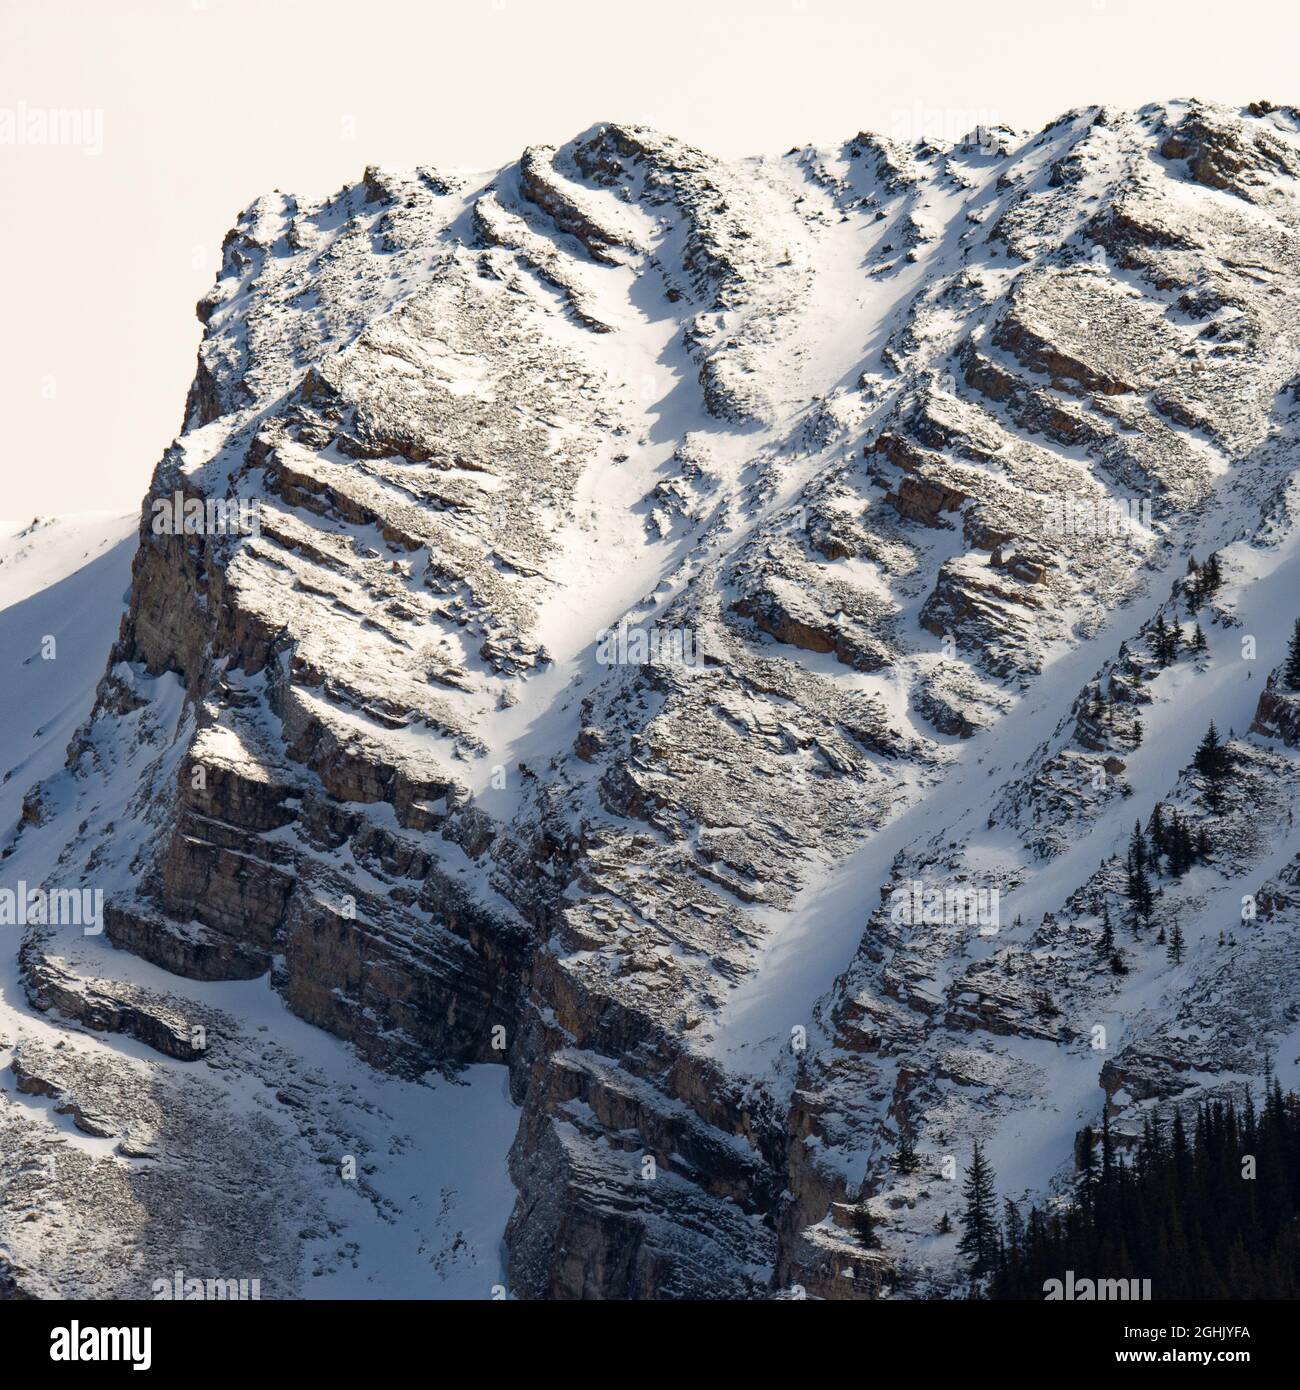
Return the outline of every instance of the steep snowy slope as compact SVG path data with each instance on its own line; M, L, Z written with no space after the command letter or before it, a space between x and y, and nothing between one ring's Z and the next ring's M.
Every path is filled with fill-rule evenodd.
M603 125L484 177L376 170L320 205L276 194L254 203L227 238L183 433L159 464L141 525L127 618L63 771L33 767L2 875L105 892L103 934L42 922L14 932L4 1025L17 1086L95 1121L97 1149L7 1114L116 1197L76 1216L113 1257L42 1256L6 1207L0 1250L25 1287L141 1289L173 1264L233 1277L261 1268L273 1293L396 1291L531 1297L858 1297L943 1290L954 1281L954 1238L934 1234L978 1136L1014 1197L1068 1186L1076 1133L1108 1107L1122 1134L1151 1106L1289 1064L1295 1048L1296 697L1273 672L1296 614L1295 419L1300 368L1300 117L1290 108L1174 104L1069 113L1034 137L984 128L953 147L859 135L838 148L728 164L645 127ZM1184 876L1163 875L1151 921L1130 929L1122 854L1158 803L1204 829L1212 849ZM1234 737L1231 785L1212 812L1190 760L1211 718ZM896 893L982 893L983 915L899 911ZM1155 620L1202 626L1206 646L1162 665L1153 652ZM883 1250L856 1245L847 1209L864 1199L880 1217ZM339 1171L357 1142L387 1155L353 1183ZM901 1174L889 1160L902 1134L915 1140L921 1167ZM1192 581L1213 553L1223 582L1201 594ZM1118 966L1097 945L1107 914L1119 933ZM211 1210L187 1222L175 1204L197 1189ZM1156 939L1178 920L1185 945L1177 962ZM79 1201L58 1175L43 1200Z
M136 522L135 516L90 515L64 518L37 518L27 524L0 523L0 622L3 626L3 674L0 678L0 816L8 828L17 822L24 792L35 782L53 774L63 763L70 738L92 709L95 689L125 605Z
M298 1291L334 1297L487 1297L502 1278L498 1248L513 1194L504 1160L518 1121L499 1070L482 1068L417 1087L373 1073L332 1040L294 1019L262 982L192 993L182 1002L167 996L168 977L148 966L117 970L112 982L66 972L56 956L41 963L55 1011L44 1018L30 1007L18 956L23 933L10 916L0 928L0 1291L17 1288L33 1296L150 1296L153 1279L187 1275L259 1278L266 1297ZM94 515L0 527L0 648L6 655L0 690L0 813L10 829L20 820L24 790L59 771L72 735L89 714L127 598L137 519ZM72 883L57 857L69 826L56 814L45 831L33 831L0 865L0 889ZM169 1062L158 1049L188 1048L196 1025L222 1041L207 1080L194 1078L194 1060ZM96 798L126 800L132 791L129 768L98 781ZM356 1177L324 1191L316 1173L324 1164L337 1174L351 1157ZM100 890L131 877L125 864L85 875Z

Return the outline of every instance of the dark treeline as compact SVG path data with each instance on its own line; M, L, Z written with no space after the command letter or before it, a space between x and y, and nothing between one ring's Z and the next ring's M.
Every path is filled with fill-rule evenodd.
M1259 1112L1249 1096L1241 1107L1219 1101L1200 1106L1191 1134L1179 1115L1165 1128L1148 1118L1139 1144L1127 1159L1117 1152L1107 1123L1099 1136L1087 1129L1081 1139L1081 1171L1075 1201L1065 1209L1031 1210L1026 1218L1007 1200L993 1247L971 1261L973 1276L987 1275L987 1295L996 1299L1042 1299L1045 1282L1073 1271L1076 1279L1150 1279L1152 1299L1292 1299L1300 1289L1300 1105L1294 1093L1284 1095L1275 1079ZM975 1218L977 1225L991 1215L986 1195ZM962 1229L971 1229L970 1193Z

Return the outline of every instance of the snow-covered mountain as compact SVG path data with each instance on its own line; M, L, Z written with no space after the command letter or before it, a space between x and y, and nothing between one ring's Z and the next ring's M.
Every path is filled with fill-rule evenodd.
M983 127L955 146L858 135L841 146L728 164L648 128L606 124L482 177L376 169L323 204L261 197L228 234L181 436L159 463L133 551L116 522L59 523L2 541L4 777L0 889L103 893L102 919L0 927L0 1279L22 1293L145 1296L160 1277L260 1278L263 1296L637 1297L924 1296L957 1287L956 1233L939 1234L978 1138L1006 1195L1040 1201L1070 1190L1077 1133L1107 1112L1121 1144L1150 1112L1275 1072L1292 1081L1300 1052L1299 697L1279 669L1300 607L1300 111L1176 103L1070 112L1036 135ZM1123 857L1158 805L1202 838L1196 862L1179 874L1156 860L1149 921L1134 913ZM1191 763L1211 720L1230 742L1233 770L1219 802ZM856 1240L850 1210L867 1202L883 1248ZM1178 623L1185 641L1161 657L1156 631Z

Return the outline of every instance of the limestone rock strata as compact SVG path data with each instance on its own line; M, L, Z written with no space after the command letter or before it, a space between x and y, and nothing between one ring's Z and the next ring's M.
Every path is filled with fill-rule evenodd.
M518 1197L506 1231L508 1287L526 1298L870 1297L946 1285L955 1255L928 1239L946 1209L941 1157L1045 1104L1055 1056L1076 1055L1113 977L1092 971L1091 912L1116 891L1111 870L1067 858L1123 789L1088 779L1125 776L1137 696L1160 675L1118 646L1140 642L1187 550L1226 545L1225 478L1244 519L1263 526L1300 361L1300 137L1294 112L1174 103L1133 113L1074 111L1036 135L910 148L863 135L838 148L728 164L644 127L605 125L483 177L378 170L319 205L276 193L252 204L227 238L182 433L159 464L143 513L128 614L65 776L80 809L68 862L129 864L105 911L109 943L194 983L267 979L292 1012L402 1076L502 1062L523 1113L508 1163ZM190 1019L115 981L74 977L56 943L32 937L24 965L33 1006L184 1059ZM1074 877L977 950L937 925L894 921L881 895L910 877L1013 890L1063 855ZM1161 1046L1175 1025L1151 1019L1120 1060L1095 1065L1095 1105L1181 1093L1189 1078ZM176 496L252 504L248 533L157 529ZM1290 698L1269 687L1255 729L1294 745ZM848 1212L867 1199L882 1221L882 1251L855 1243ZM1058 710L1012 758L1006 730L1041 701ZM602 660L598 643L621 623L650 641L629 659ZM921 1140L922 1170L902 1177L887 1163L902 1131ZM829 915L820 896L835 872L860 875L856 896ZM1241 755L1261 786L1290 786L1284 762ZM132 795L112 813L93 788L125 768ZM840 945L781 947L807 921ZM1068 1114L1051 1150L1067 1165L1076 1116ZM1226 592L1202 621L1237 622ZM1243 841L1242 874L1267 857Z

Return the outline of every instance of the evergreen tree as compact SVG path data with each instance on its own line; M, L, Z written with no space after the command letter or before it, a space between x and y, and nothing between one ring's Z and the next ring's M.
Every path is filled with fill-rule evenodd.
M1128 869L1131 875L1135 869L1145 868L1148 862L1149 854L1147 842L1143 834L1140 821L1135 821L1133 833L1130 838L1128 853Z
M1154 625L1151 642L1152 651L1155 658L1162 667L1168 666L1176 655L1177 638L1166 623L1163 614L1159 614Z
M910 1173L916 1171L920 1163L915 1152L914 1141L907 1131L900 1130L899 1140L894 1160L897 1170L902 1173Z
M1157 662L1164 666L1163 655L1164 645L1166 638L1166 629L1163 614L1158 614L1151 633L1150 644L1152 654Z
M960 1220L962 1232L957 1248L970 1262L970 1273L976 1280L992 1268L997 1246L997 1229L995 1211L994 1175L984 1155L980 1142L975 1140L972 1158L963 1187L965 1207Z
M1213 812L1220 810L1223 804L1223 789L1230 772L1230 756L1228 748L1220 739L1215 724L1211 721L1208 730L1197 750L1194 759L1194 766L1206 781L1205 799L1207 807Z
M1192 642L1192 650L1197 655L1201 655L1208 652L1208 643L1204 633L1198 621L1195 626Z
M1102 1157L1100 1181L1103 1191L1110 1191L1114 1185L1116 1166L1116 1154L1113 1133L1111 1129L1109 1110L1103 1109L1103 1118L1101 1148Z
M1186 874L1194 864L1196 856L1195 846L1189 824L1185 818L1175 813L1168 839L1169 870L1175 877L1180 878Z
M1102 927L1102 932L1097 944L1097 950L1099 955L1106 957L1113 955L1115 944L1114 933L1108 903L1103 906Z
M1287 661L1285 667L1284 678L1288 687L1293 690L1300 690L1300 617L1295 623L1289 645Z
M1132 911L1134 931L1144 925L1149 924L1154 908L1154 895L1147 872L1150 856L1139 822L1136 822L1130 842L1128 857L1128 880L1127 889Z
M1183 840L1181 815L1176 810L1171 816L1166 837L1166 848L1169 874L1179 878L1185 867L1181 858Z
M1180 963L1183 957L1184 947L1184 937L1179 920L1176 917L1168 940L1167 949L1168 959L1175 964Z
M1004 1198L1004 1227L1007 1249L1014 1254L1022 1249L1024 1241L1024 1224L1018 1206L1011 1198Z
M1202 566L1196 566L1194 559L1189 567L1189 577L1184 586L1186 600L1190 612L1195 613L1205 601L1218 590L1223 580L1217 555L1212 554Z
M1202 571L1193 557L1189 560L1188 575L1184 583L1184 596L1190 614L1194 614L1198 611L1203 601L1204 596L1202 588Z
M1024 1218L1006 1208L1006 1236L987 1291L992 1298L1040 1298L1046 1281L1073 1269L1076 1279L1149 1279L1156 1300L1294 1298L1300 1283L1300 1097L1284 1095L1276 1077L1270 1077L1259 1110L1249 1095L1240 1109L1229 1099L1203 1102L1189 1131L1183 1111L1175 1111L1171 1122L1147 1115L1130 1162L1122 1161L1104 1117L1099 1157L1081 1157L1082 1177L1072 1206L1044 1211L1034 1206ZM1248 1153L1257 1159L1257 1180L1243 1182L1241 1160Z
M880 1249L881 1242L876 1230L876 1219L869 1210L866 1198L863 1198L853 1209L851 1213L852 1227L860 1244L866 1249Z
M1016 1203L1009 1197L1004 1199L1004 1238L999 1251L998 1280L1009 1287L1016 1287L1018 1291L1010 1296L1023 1296L1026 1291L1020 1290L1018 1279L1013 1286L1011 1271L1017 1267L1023 1256L1025 1240L1024 1222Z
M1077 1164L1080 1175L1079 1182L1079 1197L1085 1207L1091 1203L1092 1190L1097 1180L1096 1159L1096 1139L1092 1126L1085 1126L1079 1138Z

